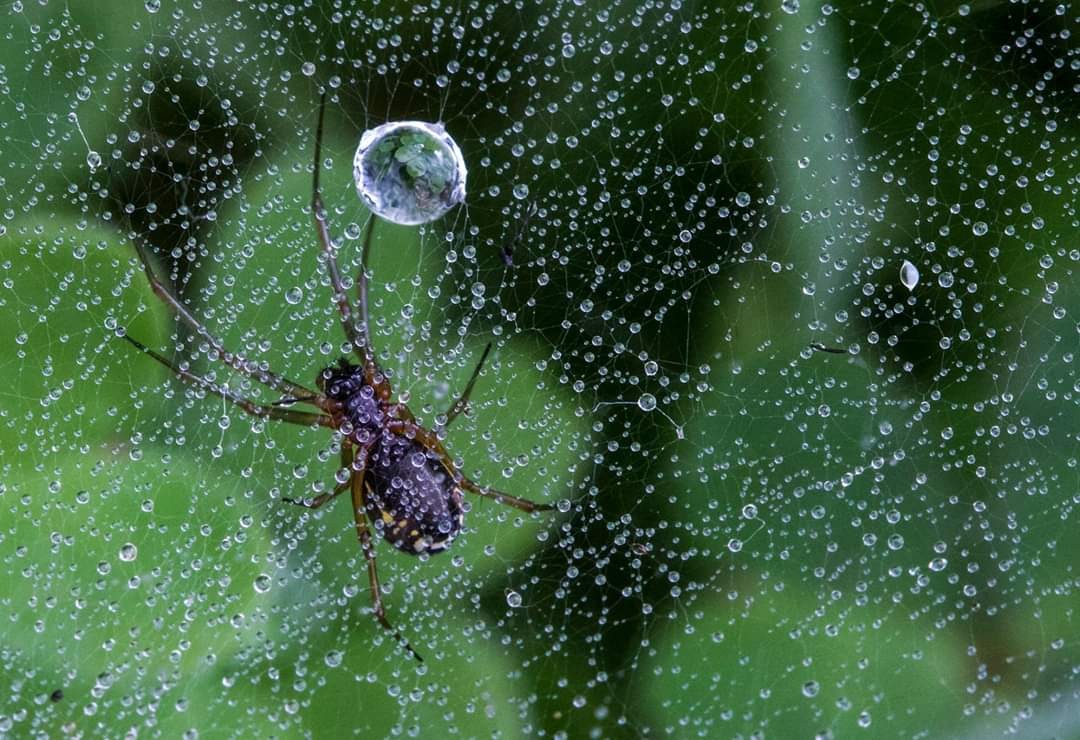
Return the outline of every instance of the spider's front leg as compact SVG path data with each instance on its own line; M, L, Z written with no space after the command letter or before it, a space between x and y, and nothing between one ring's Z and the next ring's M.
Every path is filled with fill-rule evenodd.
M183 322L208 342L217 354L220 360L236 371L264 385L297 398L302 398L325 411L330 409L329 401L326 397L270 371L257 369L242 355L228 351L221 340L206 327L191 311L157 276L152 264L148 248L139 237L134 236L132 243L147 279L155 295ZM132 342L145 351L145 347L128 338ZM183 377L180 372L173 368L174 372ZM172 367L166 360L163 364ZM194 384L199 383L183 378Z
M178 366L160 354L125 333L122 337L136 348L167 368L185 383L218 396L231 403L251 415L259 418L277 420L305 426L333 426L333 419L330 415L285 409L272 405L260 404ZM317 401L312 399L313 405Z

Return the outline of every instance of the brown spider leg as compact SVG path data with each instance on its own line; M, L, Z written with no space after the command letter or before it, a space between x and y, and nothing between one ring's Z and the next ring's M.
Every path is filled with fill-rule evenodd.
M467 384L464 391L452 405L447 413L446 421L441 426L446 429L458 415L467 411L470 395L492 347L490 341L485 348L480 359Z
M321 155L326 99L325 91L321 99L316 133L312 200L311 209L318 239L325 258L326 267L346 338L363 363L366 377L375 375L374 363L368 342L368 332L365 314L361 314L359 327L343 283L334 247L331 240L327 222L328 218L322 198L320 185L321 163ZM366 241L370 241L370 224L368 234Z
M341 468L350 471L350 476L344 481L337 484L332 492L321 494L310 500L283 497L281 501L314 510L331 501L350 487L353 471L352 466L354 459L352 444L347 439L342 442L341 453Z
M370 328L368 306L368 291L367 272L368 260L375 218L375 214L371 213L366 228L361 253L361 265L359 269L356 284L361 327L366 340L370 343Z
M268 371L251 369L249 361L241 355L229 352L220 340L207 329L194 315L157 277L152 266L149 254L140 237L136 236L132 240L144 271L154 292L178 317L209 342L222 361L235 370L255 380L276 390L296 396L311 397L313 405L325 409L329 408L329 400L324 396Z
M392 633L396 640L419 662L423 662L422 658L387 618L382 600L381 591L378 578L374 545L364 512L364 481L367 451L363 448L356 458L365 457L364 464L358 468L354 464L351 482L353 511L358 538L368 566L368 572L374 615L384 629Z
M492 499L499 503L519 509L528 513L553 510L554 506L550 504L540 504L522 498L516 497L506 493L486 486L482 486L462 476L459 480L459 485L471 493Z
M142 352L148 355L169 369L185 383L212 393L230 402L249 414L256 417L283 421L300 425L334 427L333 420L329 415L289 410L269 405L258 404L213 383L205 378L194 374L175 365L163 356L124 333L124 338Z
M492 499L499 503L516 508L529 513L554 509L554 505L536 503L486 486L482 486L468 479L457 470L448 454L435 434L411 421L395 420L390 422L387 427L393 433L414 439L438 456L443 463L455 476L459 485L469 492Z

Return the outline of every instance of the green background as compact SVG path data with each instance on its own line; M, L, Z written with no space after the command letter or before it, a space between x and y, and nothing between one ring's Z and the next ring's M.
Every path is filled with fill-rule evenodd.
M1075 736L1080 643L1076 642L1077 354L1077 12L1066 5L780 4L675 3L607 8L549 2L457 8L396 3L251 5L162 2L4 3L0 13L0 557L0 734L265 736L342 735L789 737L982 737L1010 730L1029 737ZM378 549L389 616L427 660L417 667L371 619L364 563L343 501L311 513L279 502L332 487L338 454L327 431L257 422L214 397L191 391L117 337L122 331L264 402L275 397L208 359L205 347L154 298L133 257L132 231L151 243L158 270L228 346L306 385L341 354L342 337L309 215L314 127L321 90L329 90L323 180L329 220L348 276L356 273L363 212L352 183L351 155L362 130L389 120L442 120L469 164L467 205L420 229L377 223L371 263L373 339L396 390L429 425L462 388L487 341L495 345L468 416L455 421L446 444L469 477L560 509L535 517L477 499L451 552L421 561ZM905 258L922 277L910 292L898 279Z

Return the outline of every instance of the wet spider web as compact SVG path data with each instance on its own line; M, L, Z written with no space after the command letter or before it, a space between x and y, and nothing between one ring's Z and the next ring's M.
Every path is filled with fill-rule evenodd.
M0 391L3 694L0 733L224 735L454 732L464 736L851 734L859 729L891 736L1069 735L1077 730L1076 562L1069 547L1077 513L1075 404L1078 15L1068 4L778 4L390 3L222 4L150 1L140 8L6 2L0 57L0 255L4 391ZM344 351L308 210L318 99L328 93L323 195L346 274L355 275L366 214L354 192L351 160L361 131L392 120L441 121L463 150L470 171L465 206L422 228L377 223L371 263L373 339L397 392L429 425L461 389L487 341L495 344L469 413L452 426L446 444L470 477L535 500L559 502L555 516L533 517L476 500L451 551L422 561L378 550L389 616L427 659L418 667L371 618L363 559L342 501L315 513L280 504L281 496L314 496L333 485L340 442L324 432L253 421L216 398L188 390L116 338L122 330L240 393L276 398L213 361L205 341L176 325L146 287L129 240L145 239L179 293L228 346L304 384Z

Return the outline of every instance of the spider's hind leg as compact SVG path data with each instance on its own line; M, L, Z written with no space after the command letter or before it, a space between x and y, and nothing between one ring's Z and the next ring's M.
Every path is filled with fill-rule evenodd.
M320 494L312 499L296 499L288 497L282 497L283 502L314 510L319 508L334 499L339 495L350 488L352 477L356 472L354 468L354 457L352 444L346 439L341 445L341 469L349 471L349 476L343 481L336 485L332 492Z
M460 485L466 490L477 495L492 499L499 503L528 512L550 511L556 508L551 504L541 504L484 486L478 484L466 478L461 478Z
M372 603L374 615L384 629L393 634L395 638L417 661L422 663L423 659L419 654L391 623L386 615L377 572L375 545L366 519L364 501L364 467L367 463L365 458L360 466L354 465L353 473L350 479L354 517L357 535L367 564ZM365 454L362 450L361 455Z

